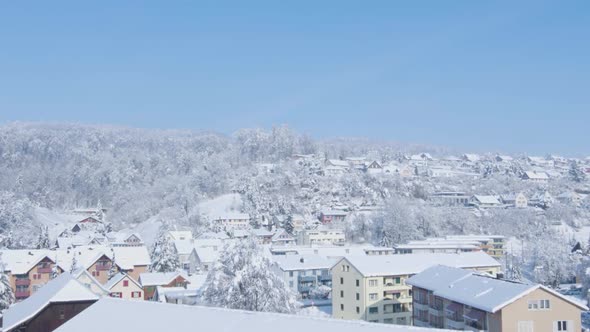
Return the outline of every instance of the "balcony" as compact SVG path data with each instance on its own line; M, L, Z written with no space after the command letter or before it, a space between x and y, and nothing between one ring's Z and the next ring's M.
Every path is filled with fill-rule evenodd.
M463 321L457 321L448 318L446 321L446 328L448 329L463 330L465 326Z
M37 270L38 273L52 273L52 268L50 267L38 267Z
M317 279L317 277L316 276L299 276L298 279L300 283L315 283Z
M100 265L96 265L96 271L106 271L110 270L111 266L110 264L98 264Z
M31 280L30 279L20 278L15 280L15 285L18 286L29 286L31 282Z
M322 281L330 281L332 280L332 276L328 274L322 274L324 275L320 275L319 280Z
M24 291L16 291L15 294L15 298L19 299L26 298L30 296L30 291L28 290Z

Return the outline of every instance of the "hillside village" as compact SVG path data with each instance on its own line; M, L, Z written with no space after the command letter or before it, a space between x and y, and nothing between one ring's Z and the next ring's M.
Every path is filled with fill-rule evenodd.
M107 315L122 322L120 329L133 322L136 314L153 311L162 317L182 323L181 315L219 315L226 312L204 307L213 307L282 313L275 315L261 313L253 328L268 318L301 327L332 325L351 330L362 330L376 323L392 325L383 330L404 331L413 326L425 331L437 329L509 331L517 325L525 331L528 324L552 326L555 331L579 331L582 327L582 313L587 311L590 223L590 160L558 157L507 156L498 154L445 156L426 153L405 154L400 152L386 157L385 151L332 158L334 147L323 146L314 153L294 153L259 162L255 152L249 151L250 160L216 180L226 190L172 200L170 206L150 212L154 215L138 222L121 212L122 206L106 199L72 209L50 208L39 199L34 207L25 179L35 179L35 174L19 175L12 193L3 193L2 221L8 230L1 234L2 285L3 331L71 331ZM274 294L264 305L251 299ZM245 289L227 289L238 279ZM115 183L104 197L117 194ZM239 311L227 311L228 317L244 315ZM88 192L88 198L101 194L97 189ZM209 187L213 184L203 177L201 186ZM18 165L7 165L2 171L8 172ZM457 292L445 292L445 287L456 287ZM192 177L202 170L188 172ZM35 151L32 158L42 158Z

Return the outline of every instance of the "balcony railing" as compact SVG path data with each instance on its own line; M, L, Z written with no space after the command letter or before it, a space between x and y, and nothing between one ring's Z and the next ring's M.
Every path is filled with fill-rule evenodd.
M111 266L110 264L105 264L107 265L96 265L96 271L106 271L110 270Z
M38 273L50 273L52 272L52 268L50 267L40 267L37 269Z
M15 281L15 285L18 286L29 286L31 282L31 280L30 279L26 279L22 278L23 279L16 279Z
M16 291L15 293L15 297L18 298L26 298L30 296L30 291L28 290L24 291Z

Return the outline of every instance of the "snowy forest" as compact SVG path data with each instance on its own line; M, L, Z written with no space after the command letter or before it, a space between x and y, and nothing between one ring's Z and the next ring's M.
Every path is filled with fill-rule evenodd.
M448 191L497 196L523 193L530 198L549 192L554 198L569 192L586 193L588 180L582 166L587 159L569 159L563 163L563 172L546 182L523 181L523 174L535 165L526 154L512 156L510 162L498 161L496 151L484 154L476 161L451 161L466 171L466 176L433 176L426 164L413 165L409 155L425 154L441 162L452 154L459 156L462 152L446 148L352 139L317 140L280 125L271 129L243 129L229 135L206 132L136 129L118 127L60 124L13 123L0 127L0 230L4 248L34 247L43 228L37 221L34 208L41 207L56 211L99 206L108 209L108 219L114 229L130 228L154 219L165 220L167 224L190 227L197 235L215 227L199 210L199 203L230 193L240 194L243 204L240 212L249 214L255 227L272 227L277 216L289 217L295 214L316 218L323 208L344 207L350 214L345 224L347 241L391 246L413 240L453 234L498 234L511 237L518 248L508 247L510 254L506 259L507 272L515 278L522 274L546 284L556 284L574 274L577 264L586 258L571 255L571 249L579 240L586 249L588 240L579 238L580 231L589 224L590 200L586 197L576 202L565 200L539 201L535 207L522 209L476 209L438 204L430 198L435 192ZM360 156L381 165L411 168L412 176L403 177L388 171L374 174L351 169L343 175L326 172L324 166L328 160L342 160ZM362 207L376 207L373 214L354 214ZM552 161L555 156L547 155L544 160Z

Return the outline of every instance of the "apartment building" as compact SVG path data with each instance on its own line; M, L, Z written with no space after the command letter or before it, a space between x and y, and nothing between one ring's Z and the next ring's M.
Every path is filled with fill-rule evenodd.
M407 280L407 284L413 286L413 308L412 313L414 325L424 327L443 328L457 330L500 332L534 332L581 331L581 311L589 309L542 285L531 285L496 279L490 276L447 266L438 265L429 268Z
M342 229L324 228L321 227L313 230L304 230L299 232L298 245L344 245L346 240L345 232Z
M443 263L460 268L471 269L495 275L499 272L501 266L495 259L482 252L471 252L467 253L453 254L442 253L428 254L348 256L341 259L331 268L332 278L332 294L333 318L361 320L390 324L410 325L412 317L412 287L405 283L407 279L433 265Z
M336 260L317 255L274 255L272 258L274 272L282 278L287 286L295 293L299 294L300 297L307 298L313 289L322 285L331 287L332 279L330 269L334 264Z
M481 249L478 245L478 243L470 243L446 241L411 241L407 244L394 246L396 254L412 254L443 253L453 253L470 252L481 251Z
M481 250L487 253L491 256L497 259L501 259L505 254L505 237L501 235L454 235L452 236L446 236L445 239L452 241L465 241L470 242L475 241L479 242L479 246Z

